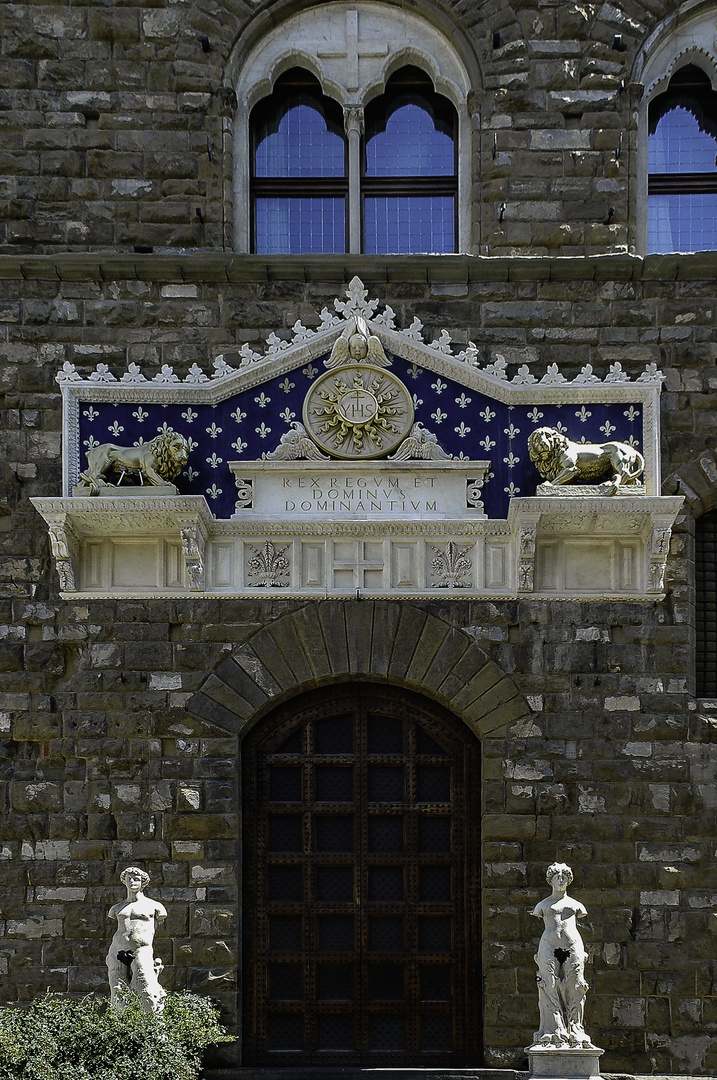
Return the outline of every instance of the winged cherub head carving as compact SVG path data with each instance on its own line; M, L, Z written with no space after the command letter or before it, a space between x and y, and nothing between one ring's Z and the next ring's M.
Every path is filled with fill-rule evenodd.
M365 362L380 367L386 367L390 362L386 355L379 338L371 333L365 319L357 314L349 319L345 328L335 342L329 357L325 362L325 366L329 369L353 363L360 363Z

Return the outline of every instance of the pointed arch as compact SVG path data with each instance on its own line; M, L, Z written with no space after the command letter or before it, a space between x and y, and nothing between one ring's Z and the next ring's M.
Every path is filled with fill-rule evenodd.
M354 679L387 683L417 691L440 703L462 719L479 738L501 736L511 724L530 715L530 707L513 682L485 653L465 631L409 602L355 601L336 600L311 603L292 611L261 628L216 668L193 697L188 707L193 714L227 732L244 736L267 712L294 695L313 688Z

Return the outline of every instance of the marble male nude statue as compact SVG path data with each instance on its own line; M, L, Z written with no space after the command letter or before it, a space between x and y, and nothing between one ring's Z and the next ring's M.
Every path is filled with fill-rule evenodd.
M554 863L547 870L546 877L553 893L536 905L531 914L544 920L544 928L536 956L540 1022L539 1030L534 1034L534 1046L548 1046L592 1048L592 1043L583 1026L584 1004L588 986L584 976L586 953L576 920L585 917L588 913L581 903L567 895L567 888L574 878L571 869L566 864Z
M167 912L162 904L146 896L143 890L150 880L148 874L135 867L127 867L119 877L127 889L126 899L112 906L108 916L117 921L117 927L106 958L112 1005L121 1012L123 1005L120 989L124 986L131 988L136 994L144 1011L158 1013L162 1011L166 994L157 978L162 968L161 961L154 959L153 944L155 931L159 922L166 918Z

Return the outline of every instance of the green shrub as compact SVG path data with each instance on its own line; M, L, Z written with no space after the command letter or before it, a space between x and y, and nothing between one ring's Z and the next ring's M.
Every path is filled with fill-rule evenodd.
M29 1009L0 1008L0 1077L4 1080L196 1080L199 1073L202 1052L208 1045L231 1040L218 1021L218 1010L209 1000L187 993L168 993L164 1012L160 1017L143 1013L135 996L128 991L125 1010L121 1013L110 1007L106 1000L90 997L77 1001L50 993L35 1000Z

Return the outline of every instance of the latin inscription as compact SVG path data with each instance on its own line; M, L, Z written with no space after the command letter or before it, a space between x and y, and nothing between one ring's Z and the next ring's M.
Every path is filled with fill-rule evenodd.
M288 512L319 513L349 513L372 512L380 514L437 512L437 501L435 495L437 477L423 476L404 478L387 475L343 476L339 473L333 476L283 477L284 510Z
M357 520L382 520L384 525L395 519L420 521L431 518L486 517L482 506L475 496L474 488L485 476L489 462L471 461L396 461L383 460L362 462L320 461L271 461L229 463L237 484L236 518L259 517L267 522L275 515L283 520L291 517L329 521L353 518Z

